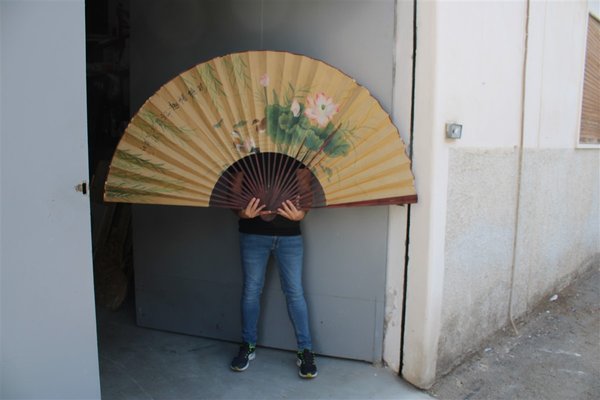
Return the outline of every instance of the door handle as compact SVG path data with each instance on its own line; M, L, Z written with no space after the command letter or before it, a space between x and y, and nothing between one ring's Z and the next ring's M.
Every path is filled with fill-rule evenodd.
M80 192L84 195L88 194L87 193L87 185L86 181L82 181L82 182L78 184L75 186L75 190L76 192Z

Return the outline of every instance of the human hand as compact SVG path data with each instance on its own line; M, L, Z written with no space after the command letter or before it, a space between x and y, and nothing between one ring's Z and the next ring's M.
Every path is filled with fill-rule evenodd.
M260 213L262 209L267 205L260 205L260 199L253 197L248 204L245 209L240 210L238 214L240 218L249 219L257 217Z
M306 212L302 210L297 208L295 204L291 200L287 200L282 203L281 208L277 208L277 214L282 216L290 220L294 221L298 221L302 220L305 216Z

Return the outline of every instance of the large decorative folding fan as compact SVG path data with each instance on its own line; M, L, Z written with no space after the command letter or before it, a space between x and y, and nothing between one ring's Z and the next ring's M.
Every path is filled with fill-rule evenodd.
M115 152L105 186L105 200L119 202L244 208L252 197L259 197L267 210L275 211L286 198L295 201L301 208L342 206L415 203L417 199L409 160L398 132L387 114L365 88L340 71L322 62L305 56L273 51L250 51L216 58L187 70L167 83L148 99L130 122Z

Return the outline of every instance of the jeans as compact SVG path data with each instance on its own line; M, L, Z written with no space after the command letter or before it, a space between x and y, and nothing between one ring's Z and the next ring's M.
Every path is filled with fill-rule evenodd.
M242 311L242 337L245 343L256 344L257 340L257 328L260 311L260 299L264 283L267 264L271 251L275 255L279 269L282 289L286 298L288 314L294 328L298 349L312 349L312 342L309 327L307 307L303 291L302 280L303 248L303 241L301 236L271 236L240 233L240 244L244 283L241 305Z

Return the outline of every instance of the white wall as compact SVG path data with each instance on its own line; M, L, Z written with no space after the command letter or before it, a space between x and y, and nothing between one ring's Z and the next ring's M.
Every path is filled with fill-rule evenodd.
M3 98L0 94L0 178L3 170L1 169L2 163L1 154L3 153L2 126L3 103L2 105ZM3 334L3 327L2 314L3 302L1 292L0 293L0 361L2 360L3 348L3 342L2 338ZM3 193L2 185L0 183L0 254L2 253L3 234L3 230L1 229L2 223ZM0 58L0 93L3 93L3 71L4 67ZM3 21L4 8L0 5L0 35L4 32ZM0 290L1 288L3 265L3 258L0 256ZM4 374L0 372L0 388L4 387ZM3 53L3 41L1 40L2 36L0 36L0 57Z
M579 120L587 7L586 1L531 1L525 71L527 2L482 1L478 2L440 1L418 3L418 32L414 164L419 203L413 207L407 301L407 314L403 376L416 385L425 388L470 352L477 349L485 338L509 322L509 313L516 317L525 313L546 295L565 286L572 278L598 260L599 228L599 150L575 149ZM444 128L449 121L463 124L463 137L458 140L445 139Z
M402 324L402 313L404 297L404 272L406 249L406 238L408 207L390 206L388 217L388 236L386 282L383 355L386 365L396 372L400 372L400 364ZM395 60L394 64L393 96L391 117L408 149L410 141L410 120L411 108L413 37L413 28L414 10L412 1L399 1L396 6Z
M529 53L527 64L527 82L525 102L525 116L524 147L529 148L573 149L576 145L579 137L583 76L584 67L588 9L586 1L535 1L531 3L528 47Z
M444 237L440 247L443 252L444 279L442 295L441 329L436 370L440 371L466 353L481 339L505 324L510 288L516 206L517 159L514 147L520 144L520 137L526 5L522 2L495 2L440 2L438 9L439 80L438 89L440 115L444 123L455 121L463 125L463 137L459 140L445 139L443 127L438 128L437 139L444 142L443 151L445 158L444 172L446 189L442 199L446 204Z
M86 133L84 1L0 1L0 175L0 398L15 399L87 399L100 398L99 371L98 366L88 197L76 192L73 187L88 176Z
M437 94L437 26L438 20L436 4L432 2L425 2L417 4L417 49L415 87L414 147L413 168L419 201L412 209L410 232L410 261L407 267L407 284L403 363L402 375L410 382L420 387L429 386L434 379L437 356L437 341L439 336L441 305L441 294L443 279L443 260L438 243L443 243L443 233L445 210L444 196L445 186L443 142L436 140L441 125L437 102L439 98Z
M517 1L441 1L438 5L437 42L439 59L436 66L439 78L436 86L442 123L456 121L463 124L463 136L459 141L445 140L445 149L457 147L508 147L518 145L520 129L522 67L524 51L525 3ZM444 127L437 127L437 140L444 140Z

